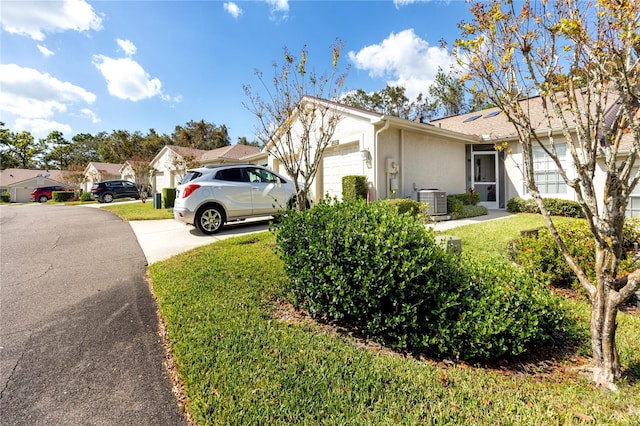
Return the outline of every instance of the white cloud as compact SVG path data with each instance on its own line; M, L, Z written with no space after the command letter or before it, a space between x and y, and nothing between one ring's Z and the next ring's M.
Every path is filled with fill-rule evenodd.
M50 120L35 118L36 119L26 118L17 118L13 127L13 130L18 132L25 131L29 131L34 137L36 139L46 138L51 132L56 130L61 132L64 134L68 134L72 133L72 129L69 125Z
M238 18L243 12L242 10L236 3L232 2L225 2L223 5L225 11L229 13L233 18Z
M270 5L271 9L271 19L278 19L278 13L280 19L285 20L288 18L289 6L289 0L265 0Z
M157 78L151 78L139 63L130 58L113 59L103 55L94 55L93 60L93 64L100 70L107 82L109 93L117 98L134 101L138 101L159 95L162 96L162 82Z
M407 96L412 99L421 92L426 93L429 87L433 82L439 67L446 71L456 66L456 59L449 54L447 50L440 47L430 46L428 42L420 38L415 34L413 29L408 29L396 34L392 33L380 43L364 47L358 52L350 51L348 55L357 68L367 70L371 78L384 78L388 85L405 87Z
M80 110L80 115L81 117L90 119L92 123L96 124L101 122L101 121L95 113L91 110L87 108L84 108Z
M431 1L429 0L394 0L394 4L396 7L397 8L404 6L405 6L416 3L423 3Z
M117 43L119 46L124 52L126 56L132 56L136 53L137 49L135 45L129 40L117 39Z
M41 45L37 45L38 50L45 56L53 56L54 54L55 53L46 47L47 46Z
M0 93L0 110L23 119L40 119L49 118L60 112L65 112L68 107L76 103L93 103L97 97L92 93L71 83L61 81L50 75L31 68L26 68L13 64L0 64L0 85L3 89Z
M96 14L92 6L84 0L40 1L8 1L2 2L2 14L0 14L0 24L5 31L9 33L27 36L35 40L41 41L45 39L45 35L69 30L81 32L92 30L98 31L102 29L102 18Z

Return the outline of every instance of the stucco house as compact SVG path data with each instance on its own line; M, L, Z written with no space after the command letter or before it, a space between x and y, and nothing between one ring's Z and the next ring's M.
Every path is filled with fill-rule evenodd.
M203 150L185 147L170 145L163 147L161 151L151 160L150 164L155 170L153 187L156 192L160 192L163 188L170 187L175 187L182 179L186 170L193 167L199 167L211 164L248 162L258 163L266 161L267 153L262 153L259 148L251 146L237 144L223 147L212 150Z
M524 165L523 153L514 126L497 107L476 112L431 121L432 125L445 129L449 129L476 139L476 142L468 147L473 172L471 186L484 195L488 185L496 185L500 208L504 206L504 202L514 197L530 198L522 176ZM523 109L528 112L532 123L540 123L536 133L544 144L549 140L549 132L553 135L560 159L570 178L575 177L572 159L566 145L562 143L563 139L560 120L556 118L547 123L541 98L537 96L520 101ZM575 192L566 185L552 160L541 148L533 146L533 170L538 187L544 197L577 200ZM627 217L640 217L640 187L636 187L627 206ZM603 193L604 178L605 174L602 162L598 160L598 166L594 178L597 198ZM633 146L633 134L627 133L622 136L619 151L620 155L626 155ZM613 97L605 111L605 118L616 114L618 106ZM501 145L505 143L507 148L499 152L494 149L495 144ZM598 202L602 204L602 199L598 198ZM567 115L569 123L572 118Z
M11 169L0 170L0 193L8 192L10 195L10 201L22 203L31 201L31 193L36 187L57 185L68 186L65 182L65 175L69 172L57 170L21 169L9 168Z
M408 198L417 199L421 190L436 190L447 193L464 193L471 184L471 163L467 161L470 151L468 147L477 143L477 138L429 124L398 118L315 98L304 98L309 102L320 102L336 110L341 117L329 145L324 151L323 158L311 188L317 201L327 195L341 199L342 189L342 177L348 175L364 175L369 183L369 196L371 200L390 198ZM270 155L268 159L268 166L280 173L287 174L276 158ZM493 201L489 207L497 207L497 203Z
M302 102L319 102L334 109L341 117L330 144L326 150L311 189L318 200L326 195L341 199L342 177L348 175L365 175L369 184L369 196L371 200L390 198L406 198L419 199L424 190L436 190L450 194L464 193L471 189L480 194L481 204L490 209L503 209L510 198L528 196L521 171L523 166L522 152L513 126L498 108L435 120L428 123L417 122L372 112L316 98L306 97ZM553 163L540 150L535 153L535 174L540 177L539 185L545 197L574 199L575 195L562 181ZM525 101L536 122L544 123L540 99L532 98ZM629 206L628 216L640 216L640 187L636 189ZM273 155L268 156L268 166L279 172L286 173ZM506 142L511 149L500 152L495 149L495 144ZM631 135L627 135L623 148L630 149L632 142ZM542 125L539 132L546 133L549 129ZM553 131L559 131L552 122ZM567 153L565 161L570 161Z
M83 172L85 179L83 187L83 191L90 191L94 183L110 179L121 179L122 164L95 162L90 162L85 168Z

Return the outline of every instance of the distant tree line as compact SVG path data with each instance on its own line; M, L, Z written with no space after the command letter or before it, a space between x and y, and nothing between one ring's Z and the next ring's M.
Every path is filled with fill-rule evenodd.
M29 131L15 132L5 127L4 123L0 122L0 168L35 168L59 170L74 170L85 167L89 162L122 163L131 159L141 159L149 161L166 145L173 145L205 150L209 150L231 145L227 127L223 125L219 126L202 120L196 122L192 120L183 126L177 125L171 135L159 134L152 128L145 134L139 131L114 130L110 133L100 132L96 134L82 133L77 134L70 139L66 139L61 131L53 131L46 137L37 141ZM259 142L249 142L246 137L240 137L236 143L257 146Z
M353 90L346 93L337 100L341 103L366 110L410 120L424 122L437 118L462 114L491 107L486 98L479 93L473 92L473 96L468 96L469 90L465 87L465 83L453 72L446 72L441 68L439 68L432 85L428 87L425 93L420 92L414 100L407 98L405 87L399 86L387 86L381 90L369 93L361 89Z

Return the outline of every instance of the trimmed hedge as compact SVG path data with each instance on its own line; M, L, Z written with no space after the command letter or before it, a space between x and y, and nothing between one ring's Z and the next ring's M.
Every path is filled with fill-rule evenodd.
M75 192L73 191L53 191L52 194L52 200L56 202L63 202L68 201L74 198L75 198Z
M162 202L165 209L169 209L174 207L175 200L176 194L176 188L163 188L162 193Z
M471 205L467 205L463 206L463 215L457 219L462 218L476 217L479 216L486 215L488 214L488 210L487 208L483 206Z
M451 194L447 195L447 201L452 200L457 200L461 201L463 205L469 205L476 206L480 201L480 194L475 192L466 192L468 193L455 194Z
M426 210L426 203L421 203L415 200L406 198L402 198L398 199L384 199L379 202L389 206L395 209L397 213L402 214L408 214L413 217L417 217L421 213Z
M561 216L579 218L584 218L583 213L579 203L575 201L553 198L545 198L544 201L545 206L551 215L556 216ZM531 213L540 214L540 210L537 205L534 199L523 199L518 197L514 197L507 201L507 211L514 213Z
M276 228L276 238L288 277L287 295L296 307L304 309L314 317L339 322L353 331L392 347L469 360L485 360L523 353L548 338L564 325L564 318L551 294L512 265L491 261L475 262L447 254L435 241L433 233L410 215L399 213L395 205L385 202L368 204L361 202L331 204L324 201L311 210L285 213Z
M361 199L366 200L367 198L368 188L366 178L365 176L353 175L349 175L342 178L342 200L347 202L351 201L355 201Z
M10 193L6 192L2 192L4 193L0 193L0 201L5 202L9 202L10 200Z

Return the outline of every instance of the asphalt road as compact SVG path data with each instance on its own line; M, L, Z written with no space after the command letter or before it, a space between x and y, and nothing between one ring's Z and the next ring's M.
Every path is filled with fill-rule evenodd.
M111 213L97 209L33 204L0 207L0 424L5 425L181 425L185 423L172 392L169 378L163 366L163 349L158 333L155 305L144 277L146 260L130 226Z

